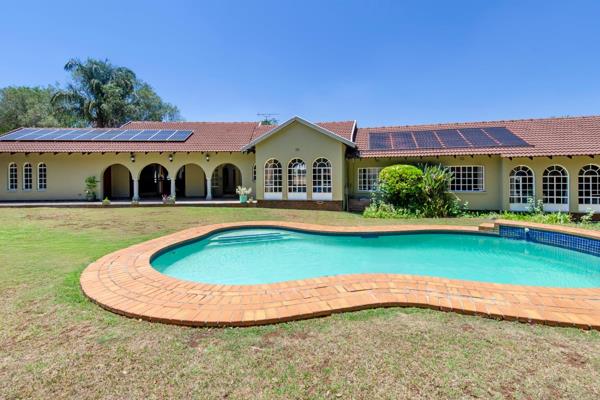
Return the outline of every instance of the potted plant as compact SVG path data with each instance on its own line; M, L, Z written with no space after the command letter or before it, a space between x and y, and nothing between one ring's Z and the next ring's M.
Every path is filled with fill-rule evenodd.
M85 186L86 184L85 193L86 200L91 201L95 201L96 199L96 191L98 182L96 177L94 176L90 176L85 179Z
M163 204L167 205L174 205L176 200L175 195L169 195L163 194L162 199Z
M251 188L247 188L242 186L238 186L236 189L236 193L239 195L240 203L247 203L248 199L248 195L251 194L252 190Z
M108 197L105 197L103 201L102 200L102 205L104 206L108 206L112 203L111 202Z

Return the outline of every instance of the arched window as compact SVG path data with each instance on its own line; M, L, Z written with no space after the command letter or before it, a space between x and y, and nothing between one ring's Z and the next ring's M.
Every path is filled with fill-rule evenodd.
M580 211L586 212L586 207L595 210L600 210L600 166L591 164L585 166L579 171L578 182L578 202L580 206Z
M14 163L10 163L8 167L8 172L7 189L10 191L16 191L18 187L18 174L17 165Z
M564 168L558 165L554 165L549 167L544 171L542 183L543 193L543 200L545 211L568 211L569 195L568 173Z
M264 170L264 185L265 199L281 199L282 187L282 165L278 160L274 159L270 159L265 163Z
M297 198L305 198L306 190L306 166L305 162L301 159L294 159L289 162L288 167L288 193L295 194L302 194L299 196L291 196Z
M33 182L33 174L32 167L30 163L25 163L23 166L23 189L24 191L28 191L32 190Z
M40 163L38 166L38 189L39 191L43 191L47 189L47 167L45 163Z
M510 172L509 179L509 201L512 210L519 211L525 211L527 208L530 201L534 201L535 194L534 175L532 170L525 166L517 166Z
M329 160L325 158L320 158L315 160L313 164L312 182L313 192L313 197L315 197L315 194L330 194L332 191L332 168L331 164ZM321 197L317 195L316 197Z

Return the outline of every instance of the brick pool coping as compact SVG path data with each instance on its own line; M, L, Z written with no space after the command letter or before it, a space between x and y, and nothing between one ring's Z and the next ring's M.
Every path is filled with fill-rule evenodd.
M405 232L431 231L450 232L483 232L491 230L499 224L549 230L600 239L600 233L581 229L508 221L498 221L480 226L410 225L359 227L327 226L286 222L257 221L251 222L218 224L196 227L148 241L108 254L88 266L81 275L80 282L84 294L103 308L125 316L163 323L194 326L243 326L260 325L329 315L333 313L380 307L403 306L422 307L502 319L600 330L600 288L578 289L539 287L488 283L422 276L391 274L357 274L315 278L260 285L222 285L199 283L181 280L161 274L150 265L150 259L157 252L166 247L198 238L223 229L243 227L259 227L284 228L315 232L340 233Z

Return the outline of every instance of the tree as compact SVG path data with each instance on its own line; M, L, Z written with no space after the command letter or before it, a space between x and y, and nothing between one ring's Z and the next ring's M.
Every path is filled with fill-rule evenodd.
M45 127L68 126L77 126L77 120L55 109L51 102L52 97L56 91L56 88L52 86L44 87L37 87L11 86L10 87L0 88L0 134L21 127Z
M94 127L116 127L132 120L171 120L180 119L177 107L163 101L148 84L138 79L133 71L127 68L114 66L107 60L88 59L84 62L77 59L70 59L65 66L65 70L71 73L72 80L65 89L57 92L52 98L52 102L58 109L82 119Z

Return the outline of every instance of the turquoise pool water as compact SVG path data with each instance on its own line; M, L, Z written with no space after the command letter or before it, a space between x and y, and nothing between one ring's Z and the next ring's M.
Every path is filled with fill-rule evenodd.
M217 233L202 239L167 250L152 259L152 266L164 274L184 280L220 284L261 284L316 277L360 273L386 273L409 274L488 282L553 287L600 287L600 257L551 246L484 235L445 233L429 233L357 236L353 235L323 235L276 229L237 229Z

